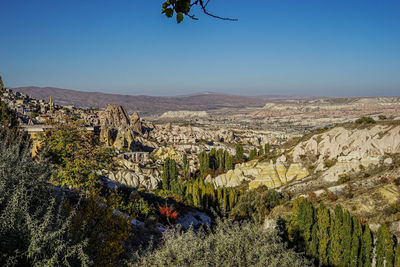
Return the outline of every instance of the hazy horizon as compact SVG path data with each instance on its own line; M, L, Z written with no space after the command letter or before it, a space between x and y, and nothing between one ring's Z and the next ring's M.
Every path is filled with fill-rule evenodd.
M280 95L353 97L366 96L398 96L400 91L400 2L392 0L384 1L371 0L335 1L268 1L256 0L246 6L243 1L214 0L210 2L209 10L219 15L238 18L239 22L226 22L203 16L199 9L194 12L201 20L195 21L187 19L180 25L161 14L161 1L123 1L115 2L90 0L84 2L75 0L63 1L38 0L34 2L18 0L3 0L0 21L0 72L7 87L47 86L74 90L118 94L164 96L175 96L206 92L240 95Z

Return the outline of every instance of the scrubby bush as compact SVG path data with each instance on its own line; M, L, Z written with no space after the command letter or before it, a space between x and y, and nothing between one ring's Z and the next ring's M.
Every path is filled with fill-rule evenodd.
M373 124L377 122L371 117L368 117L364 116L360 118L355 121L358 124Z
M260 187L249 191L241 195L236 205L231 212L230 215L231 218L240 220L243 219L251 219L258 223L263 223L265 216L269 214L270 210L281 203L283 199L282 195L276 191L265 187Z
M89 266L90 260L83 250L87 241L73 242L69 231L68 231L74 211L68 212L62 209L62 202L58 201L52 196L53 192L52 186L47 183L50 173L49 165L41 158L37 163L32 159L30 151L31 143L28 135L15 129L2 129L0 133L0 266L10 265L25 266L35 265L40 266L80 265Z
M210 231L197 231L191 230L181 233L178 231L166 231L163 242L158 248L151 248L134 255L133 260L130 264L132 266L294 266L313 266L311 262L302 255L289 248L278 236L276 232L268 233L263 232L256 224L248 222L239 224L226 221L218 221L216 227Z

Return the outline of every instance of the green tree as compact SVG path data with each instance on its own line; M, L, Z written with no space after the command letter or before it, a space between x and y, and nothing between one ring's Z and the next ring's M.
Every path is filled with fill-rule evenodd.
M236 147L236 159L239 161L243 161L244 159L244 154L243 145L241 144L237 144Z
M163 167L162 180L162 185L164 190L170 190L171 177L170 176L170 159L169 157L165 159Z
M377 260L377 267L389 267L393 266L394 256L394 243L393 238L390 232L389 231L388 227L385 222L384 225L383 223L379 228L377 234L376 250Z
M318 249L320 262L325 265L327 265L329 261L328 254L328 250L330 239L330 228L331 222L330 213L329 211L323 203L321 203L321 204L317 211L317 220L318 230L317 232L319 243Z
M52 128L46 130L40 138L41 146L48 155L51 161L59 170L57 174L54 178L55 182L62 186L72 187L89 191L93 190L99 185L102 171L114 168L114 159L115 153L113 149L109 148L105 148L101 145L98 137L93 133L89 132L82 126L82 122L76 121L67 122L63 124L57 124Z
M300 202L298 214L298 224L302 241L304 241L304 248L308 255L311 255L311 241L312 229L314 222L314 208L312 204L308 201L304 200Z
M335 209L334 216L333 221L332 219L330 234L331 232L331 239L329 251L330 259L330 263L334 266L341 266L343 262L342 258L343 254L342 245L344 232L343 231L343 211L341 206L337 205Z
M225 162L225 166L226 170L233 170L233 163L232 156L228 155L225 159L226 160Z
M342 245L342 253L343 253L341 266L349 266L350 262L351 247L352 237L351 235L352 231L352 221L350 213L346 210L343 215L343 226L341 231L343 232L343 237L341 247Z
M183 175L186 179L190 178L190 168L186 153L185 153L183 157Z
M266 155L270 153L270 144L268 143L266 143L264 149L264 154L266 154Z
M249 154L249 160L252 160L256 157L257 153L256 149L255 148L251 150Z
M264 154L264 150L261 144L259 147L258 154L258 156L262 156Z
M319 243L318 234L318 225L315 223L312 228L312 233L311 237L310 248L311 256L316 259L318 259L318 247Z
M230 188L229 193L229 210L233 210L234 207L238 200L238 198L237 193L235 188Z
M365 224L364 231L362 236L361 255L361 263L363 263L359 266L366 267L371 267L372 265L373 245L373 240L371 232L369 227L368 224ZM396 265L394 266L398 266L400 265Z
M350 260L350 266L357 267L359 264L360 259L359 258L360 249L362 232L362 226L358 218L354 216L352 218L353 229L352 232L352 236Z

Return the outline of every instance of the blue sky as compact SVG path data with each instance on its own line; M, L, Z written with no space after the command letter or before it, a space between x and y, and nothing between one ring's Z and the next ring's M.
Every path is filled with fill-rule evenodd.
M238 18L240 22L226 22L203 16L199 10L193 11L201 20L193 21L186 19L178 26L175 21L161 15L161 0L0 0L0 72L6 85L10 87L34 85L113 93L159 95L178 95L206 91L251 95L280 94L346 96L400 95L400 0L212 0L208 9L218 15Z

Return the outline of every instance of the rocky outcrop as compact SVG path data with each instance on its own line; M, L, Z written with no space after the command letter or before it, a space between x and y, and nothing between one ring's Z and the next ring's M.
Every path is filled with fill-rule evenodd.
M130 125L133 130L137 133L140 134L142 134L142 124L138 113L136 112L134 112L130 118Z
M235 170L231 170L224 174L218 176L214 178L208 177L205 181L213 183L215 187L221 186L234 187L239 185L244 181L249 182L249 188L255 188L259 186L264 185L270 188L276 188L295 180L303 178L309 175L308 171L300 164L296 163L290 164L287 166L282 162L278 161L275 163L271 161L269 162L262 162L252 161L250 162L236 165Z
M343 127L336 127L324 133L314 135L308 140L300 143L294 147L291 154L294 162L302 162L304 158L319 155L318 159L314 164L316 172L321 172L320 177L327 182L334 182L338 180L339 175L353 172L358 172L361 168L379 164L383 161L386 153L400 153L400 126L381 125L377 125L369 129L347 129ZM329 167L324 166L327 159L337 163ZM390 158L385 160L390 163Z
M120 150L127 149L133 151L137 147L135 139L135 134L142 134L142 124L139 116L136 112L129 118L127 113L123 106L119 106L113 105L109 105L104 111L99 113L99 116L101 128L100 137L100 141L108 145L108 146L112 146Z
M104 128L102 127L109 129L115 129L126 128L130 126L130 121L127 113L124 107L115 105L108 105L106 109L102 112L99 113L100 123L101 127Z
M116 172L111 172L106 175L111 180L127 186L133 187L137 187L140 185L142 185L148 189L157 189L161 179L159 174L158 176L154 175L141 173L137 171L125 170L120 170Z

